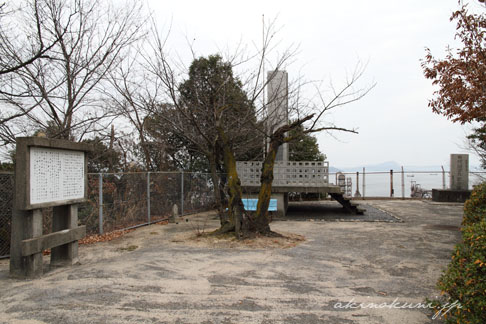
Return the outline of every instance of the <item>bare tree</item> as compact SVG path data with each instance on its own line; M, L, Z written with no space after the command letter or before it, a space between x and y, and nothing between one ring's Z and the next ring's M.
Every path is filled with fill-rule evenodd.
M0 99L5 107L0 118L0 139L4 145L14 143L16 135L32 133L34 129L43 130L51 137L78 140L83 139L87 133L100 129L104 126L101 121L117 117L106 109L102 89L105 85L106 78L109 72L116 68L125 57L127 48L141 38L143 30L142 6L140 1L127 2L123 7L101 0L44 0L41 7L36 1L33 6L28 2L18 13L18 22L26 31L28 39L35 38L42 44L52 44L47 58L35 60L13 71L1 80ZM36 31L35 35L27 34L29 30Z
M269 80L264 77L264 65L269 66L271 53L275 46L275 27L272 22L267 27L264 37L263 47L253 54L239 51L223 60L220 54L199 59L193 52L193 62L187 70L180 62L174 61L166 54L165 39L155 32L149 53L145 52L140 55L144 60L143 69L149 73L142 73L145 79L150 79L157 89L145 104L131 106L131 115L137 110L142 111L145 116L156 115L164 121L163 126L169 128L197 148L208 160L215 188L214 193L216 201L220 202L218 207L221 223L219 232L234 231L238 237L257 232L270 235L268 209L273 178L273 168L277 150L283 144L294 140L288 133L299 126L305 134L322 131L341 131L356 132L356 130L339 127L325 123L325 117L328 112L343 105L359 100L371 90L372 86L364 89L355 89L356 84L363 74L363 69L359 66L340 89L331 88L330 96L326 96L323 90L314 84L298 80L294 82L289 94L291 101L289 112L292 123L285 122L279 127L269 128L269 115L267 111L267 104L282 98L264 98L264 92ZM245 212L242 201L242 189L236 166L236 159L251 149L255 152L264 151L264 137L267 143L266 154L259 153L253 159L265 156L257 212L253 215ZM276 57L270 68L275 71L284 69L297 52L292 47ZM316 100L304 100L302 95L304 86L310 86L317 93ZM121 91L125 96L133 92L125 86ZM119 80L131 80L132 78L123 77ZM224 174L224 180L219 176L222 170ZM142 97L130 95L130 98ZM151 92L144 91L145 95Z
M317 103L306 101L304 105L299 104L301 97L297 95L296 101L290 108L290 118L295 120L268 132L269 141L267 153L263 162L261 178L261 184L258 197L257 210L253 220L255 224L256 231L263 234L271 233L269 225L270 221L268 214L268 210L272 189L274 165L278 149L284 144L296 140L296 135L291 135L291 131L297 128L302 128L302 134L307 134L325 131L325 132L336 131L357 133L356 129L343 128L326 122L325 117L332 110L357 101L361 99L371 91L374 86L374 84L364 88L355 88L358 82L362 78L365 68L361 64L357 64L353 72L338 89L331 84L329 94L326 96L322 88L316 87L318 98Z
M136 55L132 55L115 69L109 73L110 88L105 89L105 96L111 99L109 105L112 113L126 119L135 130L142 154L143 163L146 169L153 172L155 169L150 150L150 144L147 138L147 130L148 116L153 106L157 105L158 91L157 81L150 77L144 69Z
M41 21L39 13L41 7L45 4L45 0L35 0L29 5L33 14L32 17L35 21L35 33L33 33L26 39L26 35L19 34L16 25L12 24L8 16L14 13L15 8L7 8L6 3L0 4L0 76L16 71L32 63L36 60L42 58L47 58L46 53L54 46L58 39L53 40L50 44L45 44L42 34Z

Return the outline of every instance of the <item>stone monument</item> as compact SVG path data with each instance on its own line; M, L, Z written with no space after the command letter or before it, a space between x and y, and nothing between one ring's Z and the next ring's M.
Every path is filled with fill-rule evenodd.
M274 70L276 71L269 71L267 75L268 84L267 85L267 109L268 115L267 124L268 134L271 134L275 129L288 124L288 73L285 71ZM289 151L288 144L284 143L279 149L276 156L276 161L288 161Z
M450 190L469 190L469 163L468 154L450 154Z
M471 193L469 189L469 158L468 154L450 154L450 189L432 189L432 200L439 202L465 202L469 197Z

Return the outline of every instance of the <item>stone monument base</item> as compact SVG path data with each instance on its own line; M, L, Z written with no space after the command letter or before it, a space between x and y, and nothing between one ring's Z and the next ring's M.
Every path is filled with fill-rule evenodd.
M471 190L461 190L441 189L432 189L432 201L439 202L464 202L469 198L471 194Z

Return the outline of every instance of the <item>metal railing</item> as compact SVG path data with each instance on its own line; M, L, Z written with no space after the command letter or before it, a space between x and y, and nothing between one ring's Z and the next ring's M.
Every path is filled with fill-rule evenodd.
M399 171L367 171L364 169L359 172L342 172L346 176L348 188L346 188L352 197L371 198L371 197L416 198L430 198L432 189L446 189L450 187L450 172L445 170L417 171L397 170ZM472 189L474 185L486 180L486 171L469 172L469 189ZM329 173L330 184L338 184L337 175L340 173Z

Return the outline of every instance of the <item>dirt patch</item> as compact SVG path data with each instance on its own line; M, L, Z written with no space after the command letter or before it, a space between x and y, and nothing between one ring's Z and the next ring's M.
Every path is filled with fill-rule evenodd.
M278 237L270 237L259 235L253 238L239 240L232 234L215 235L209 234L186 233L182 233L174 236L170 243L180 244L187 246L206 248L219 248L242 249L286 249L295 247L306 240L304 236L291 233L280 232Z
M80 245L87 244L91 244L111 241L122 236L126 234L134 231L134 229L129 229L131 230L118 230L103 234L97 234L89 235L78 241Z
M458 226L451 225L435 224L427 224L423 226L426 229L438 230L455 231L460 231L461 228Z
M139 248L138 247L137 245L130 245L130 246L119 248L120 251L128 251L130 252L135 250Z

